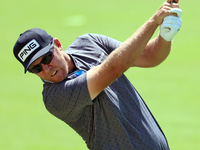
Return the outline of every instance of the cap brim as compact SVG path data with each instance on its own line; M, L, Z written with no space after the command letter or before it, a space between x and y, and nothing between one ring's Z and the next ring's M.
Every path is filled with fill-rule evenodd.
M26 73L31 64L40 57L46 54L50 49L51 44L50 42L47 46L37 52L34 56L29 62L26 66L25 69L25 73Z

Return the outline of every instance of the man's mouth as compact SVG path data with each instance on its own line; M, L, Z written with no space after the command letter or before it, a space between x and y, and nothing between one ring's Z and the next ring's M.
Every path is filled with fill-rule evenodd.
M53 75L52 73L51 77L55 75L57 72L56 70L54 73L53 71Z

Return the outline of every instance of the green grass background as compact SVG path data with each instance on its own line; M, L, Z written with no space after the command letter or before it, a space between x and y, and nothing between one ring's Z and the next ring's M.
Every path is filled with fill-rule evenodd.
M59 38L63 45L64 49L78 36L85 33L97 33L106 35L117 39L123 41L135 32L160 6L165 1L161 0L145 0L141 1L135 0L103 0L99 1L95 0L58 0L54 1L44 0L11 0L5 1L1 0L0 11L0 72L0 139L0 150L87 150L86 146L82 139L71 129L66 124L49 114L45 108L42 99L42 81L34 75L30 74L25 75L23 67L15 59L13 55L13 46L19 35L21 33L28 29L37 27L45 29L51 35ZM200 95L199 90L200 82L199 57L200 53L199 42L200 38L199 17L200 15L199 10L200 0L188 1L180 0L180 6L183 11L182 18L183 22L181 30L175 38L170 56L168 57L166 61L157 67L149 69L133 68L125 73L141 94L152 111L167 137L172 150L196 150L200 149L199 145L200 137L200 114L199 103Z

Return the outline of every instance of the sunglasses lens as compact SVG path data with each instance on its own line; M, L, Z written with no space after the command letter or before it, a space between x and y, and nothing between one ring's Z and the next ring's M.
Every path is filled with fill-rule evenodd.
M43 69L41 64L48 64L52 61L53 55L54 46L52 46L52 47L48 53L43 57L41 62L37 65L32 68L33 69L28 69L29 72L37 74L38 73L42 71ZM54 45L53 43L52 45Z
M51 62L52 58L52 52L50 50L47 54L47 55L44 56L41 62L43 64L49 64Z
M41 65L39 64L35 66L31 69L29 69L30 72L38 74L36 73L38 73L42 71L43 69Z

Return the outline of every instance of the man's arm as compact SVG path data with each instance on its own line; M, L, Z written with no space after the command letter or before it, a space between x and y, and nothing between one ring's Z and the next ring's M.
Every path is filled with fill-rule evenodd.
M159 34L155 39L150 40L144 50L140 56L134 63L132 66L141 67L153 67L158 65L164 61L170 53L171 47L172 42L171 41L167 41L163 39Z
M171 6L170 4L172 0L167 0L155 14L143 25L128 39L121 45L109 55L107 59L100 65L93 68L87 72L87 82L90 95L90 96L92 100L109 85L116 79L121 76L124 72L137 62L138 67L139 63L138 59L141 55L144 49L151 49L152 45L156 42L151 41L148 45L146 48L146 46L149 41L154 33L156 29L163 21L164 17L168 16L173 14L169 12ZM157 42L161 42L158 40L164 40L159 37ZM159 46L158 44L155 45Z
M171 42L173 35L175 35L180 28L181 22L182 22L180 18L182 11L182 10L176 8L179 8L178 1L179 0L174 0L172 1L168 1L163 4L165 7L169 5L171 5L172 10L171 8L170 12L174 12L178 13L173 15L175 16L171 17L169 16L165 18L165 20L160 28L160 34L154 39L148 42L148 43L144 50L140 56L133 65L133 66L142 67L153 67L158 65L166 59L170 52L172 42ZM168 32L163 30L167 25ZM171 32L169 29L169 28L171 28Z

